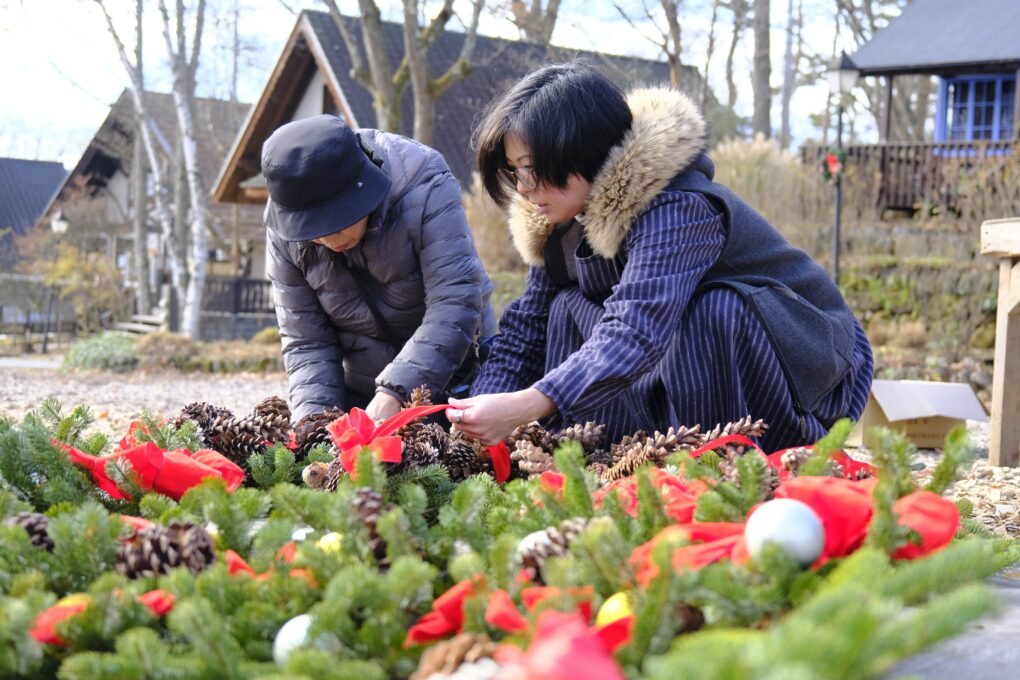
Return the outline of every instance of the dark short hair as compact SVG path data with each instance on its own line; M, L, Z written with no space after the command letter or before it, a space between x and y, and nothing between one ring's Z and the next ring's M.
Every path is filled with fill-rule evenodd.
M632 115L621 90L599 71L583 61L576 62L546 66L528 74L488 106L474 134L473 144L485 191L502 207L508 205L512 188L499 170L508 165L504 147L504 138L509 134L518 137L530 147L534 172L537 182L564 188L570 175L577 174L592 182L612 148L618 144L631 126Z

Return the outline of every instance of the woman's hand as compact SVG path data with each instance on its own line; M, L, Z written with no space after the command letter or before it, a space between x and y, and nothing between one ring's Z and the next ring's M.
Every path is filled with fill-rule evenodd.
M450 399L449 404L452 408L446 410L447 417L456 428L470 438L476 439L487 445L497 444L512 432L517 426L537 420L555 412L555 404L544 394L533 388L529 388L516 392L501 394L481 395L465 399Z
M394 397L384 392L378 392L367 406L365 410L372 419L377 422L383 421L397 413L401 408L401 403Z

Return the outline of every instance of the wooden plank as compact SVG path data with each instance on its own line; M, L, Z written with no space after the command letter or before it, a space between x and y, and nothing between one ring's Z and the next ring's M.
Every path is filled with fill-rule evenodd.
M1018 261L1015 257L1001 259L999 270L999 305L997 314L992 397L989 461L992 465L1015 467L1020 465L1020 413L1020 336L1020 314L1010 313L1008 306L1014 268Z
M1020 218L1008 218L1008 219L986 220L981 227L981 254L993 257L1011 257L1020 256Z
M130 333L148 334L160 331L160 327L148 324L129 322L119 322L114 325L114 330L122 331Z

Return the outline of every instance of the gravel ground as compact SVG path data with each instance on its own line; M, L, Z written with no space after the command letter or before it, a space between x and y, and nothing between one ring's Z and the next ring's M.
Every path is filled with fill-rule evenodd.
M47 398L56 398L66 410L81 404L89 405L97 419L95 428L119 437L125 433L130 422L147 410L156 415L175 416L186 403L201 401L228 408L238 414L245 414L262 399L271 396L287 397L286 377L284 373L215 375L168 372L127 374L68 372L50 369L28 368L0 364L0 415L19 419ZM1020 468L996 468L987 463L989 436L988 423L969 421L968 426L974 447L971 459L965 467L966 473L946 494L953 498L969 498L975 505L975 517L997 533L1020 537ZM939 450L922 450L917 453L916 478L922 483L939 460ZM856 457L867 458L866 450L850 451Z

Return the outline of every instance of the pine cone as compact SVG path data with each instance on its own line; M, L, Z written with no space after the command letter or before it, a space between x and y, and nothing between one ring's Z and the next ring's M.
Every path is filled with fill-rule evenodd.
M191 402L184 407L173 423L175 428L179 428L188 420L193 420L198 427L198 434L203 446L207 448L212 448L211 429L214 422L234 419L234 414L228 409L214 406L206 402Z
M425 680L434 674L446 675L453 673L461 666L466 663L472 663L481 659L494 657L498 645L485 635L477 633L460 633L452 638L438 643L425 651L420 660L417 670L410 676L410 680Z
M522 539L517 548L516 556L518 561L536 583L544 584L541 572L547 559L568 554L570 545L574 540L585 528L588 521L580 517L562 521L557 527L552 527L530 534Z
M544 428L536 422L525 425L519 426L504 440L509 450L514 451L519 441L527 441L538 447L550 452L554 451L557 445L556 439Z
M269 443L286 442L289 437L291 412L287 404L282 398L274 396L265 399L255 406L252 412L243 421L248 429Z
M783 468L789 472L791 477L798 476L800 467L812 456L811 451L805 447L790 448L780 457L780 461Z
M291 416L291 412L287 403L283 398L276 396L271 396L258 403L252 410L252 415L263 416L283 416L289 421Z
M403 458L400 464L394 468L394 472L406 469L419 469L441 462L450 445L450 438L446 431L439 425L434 423L422 424L412 425L407 437L404 439Z
M49 551L53 550L54 544L47 531L49 522L49 518L45 515L41 513L31 512L21 512L9 518L4 523L10 526L20 526L28 535L33 546L39 547Z
M587 457L604 445L606 425L602 424L597 424L592 421L588 421L584 424L575 424L556 433L553 437L557 447L568 441L577 441L581 446Z
M320 413L309 414L301 418L294 427L295 439L297 445L296 456L298 460L304 459L314 447L322 443L330 443L330 435L326 428L332 422L345 414L341 409L327 408Z
M759 437L763 436L768 428L768 425L762 420L752 421L751 416L748 415L739 420L727 423L726 425L718 425L700 437L700 442L696 442L699 446L721 437L729 435L741 435L747 437Z
M556 470L555 462L552 455L529 441L521 439L517 442L516 447L511 453L511 460L518 463L520 470L529 476L537 476L544 472Z
M487 452L482 445L467 438L459 430L451 429L449 436L449 444L440 462L448 470L451 480L460 481L485 470Z
M381 564L385 562L387 544L377 531L378 520L385 509L385 504L382 494L369 487L361 487L356 490L352 504L352 508L356 516L365 524L369 534L369 548L375 557Z
M171 569L182 565L195 575L202 571L215 561L213 541L205 530L191 523L174 520L168 527L157 525L138 532L133 541L122 543L118 550L117 571L132 579L169 573Z
M403 409L432 405L432 392L427 386L423 385L412 390L409 399L401 405ZM395 435L405 440L413 434L415 426L421 424L425 419L425 417L420 417L397 430Z
M742 483L736 461L748 453L747 447L727 445L721 453L719 469L722 474L722 480L738 484ZM766 464L763 478L760 482L762 494L765 500L771 500L780 483L779 472Z

